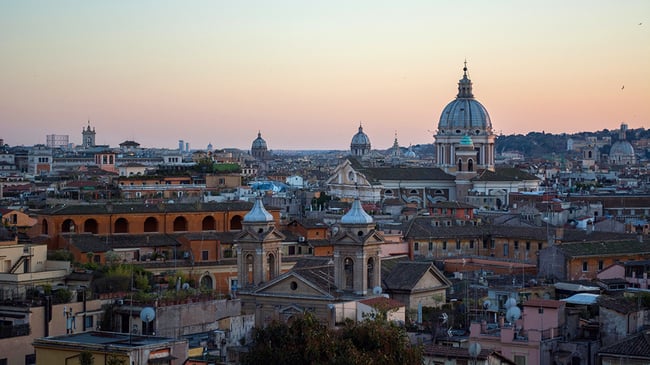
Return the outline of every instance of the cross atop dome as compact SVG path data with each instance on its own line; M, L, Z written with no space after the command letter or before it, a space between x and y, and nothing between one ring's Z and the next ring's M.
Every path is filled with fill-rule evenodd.
M472 91L472 83L468 76L467 71L467 62L465 59L464 63L463 74L463 79L459 80L458 87L458 91L457 98L474 98Z

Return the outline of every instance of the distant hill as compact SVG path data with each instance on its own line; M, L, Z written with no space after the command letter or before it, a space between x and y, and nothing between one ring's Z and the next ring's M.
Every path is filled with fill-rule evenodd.
M520 134L512 135L502 135L498 136L495 144L496 153L502 153L505 151L517 151L523 153L527 158L546 157L554 153L565 153L568 139L583 140L588 137L594 137L601 139L604 137L611 137L612 144L618 140L618 130L611 130L605 129L601 131L591 132L582 132L571 134L552 134L541 132L531 132L525 135ZM626 140L632 143L637 140L645 138L650 138L650 130L641 128L628 130L626 134ZM606 153L607 151L601 151Z

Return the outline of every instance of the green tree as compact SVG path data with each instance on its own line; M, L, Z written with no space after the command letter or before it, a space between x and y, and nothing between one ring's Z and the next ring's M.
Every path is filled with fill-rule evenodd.
M82 351L79 355L79 363L82 365L92 365L94 362L94 357L92 353L88 351Z
M411 346L404 330L385 320L380 316L369 318L359 323L347 321L341 330L331 329L319 321L310 312L291 320L289 324L283 322L275 321L263 328L255 328L253 332L253 346L242 363L247 364L323 364L342 365L381 364L421 364L421 347Z

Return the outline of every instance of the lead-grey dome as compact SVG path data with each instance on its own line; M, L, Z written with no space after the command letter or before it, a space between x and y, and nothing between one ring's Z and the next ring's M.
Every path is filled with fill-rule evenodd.
M359 148L362 147L366 147L369 149L371 145L369 137L363 132L363 128L360 124L358 131L358 133L353 136L351 143L351 147L354 149L355 147Z
M267 145L265 140L261 137L261 132L258 132L258 136L252 143L252 149L267 149Z
M472 91L472 83L467 74L467 67L462 68L464 72L463 77L458 84L458 93L456 99L450 102L443 110L439 120L438 129L439 133L444 134L468 134L475 135L491 133L492 126L490 117L485 107L478 101L474 97Z
M626 141L616 141L612 146L610 150L610 156L633 156L634 154L634 149L632 145L628 142Z
M372 217L365 212L362 207L359 198L356 198L353 203L351 208L341 219L341 224L369 224L373 222Z
M272 215L264 208L262 201L259 196L255 201L254 205L250 211L243 217L243 222L250 223L264 223L271 222L274 220Z

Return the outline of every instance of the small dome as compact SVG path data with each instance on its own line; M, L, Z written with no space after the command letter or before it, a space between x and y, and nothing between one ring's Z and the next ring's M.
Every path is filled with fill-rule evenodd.
M461 146L466 146L473 147L474 145L472 140L470 136L466 134L461 138L460 142L459 142Z
M372 217L365 212L362 207L359 198L356 198L353 203L351 208L341 219L341 224L369 224L373 222Z
M267 149L267 145L265 140L261 137L261 132L258 132L258 137L253 141L252 145L252 149Z
M443 109L438 126L439 133L444 134L457 134L461 133L482 134L486 132L490 132L492 128L491 120L485 107L478 101L474 97L472 90L472 83L467 74L467 69L465 66L463 77L458 84L458 93L456 99L452 101Z
M371 144L369 137L363 132L363 128L360 124L358 131L358 133L354 135L351 142L351 146L352 148L359 147L363 147L367 146L369 149Z
M263 223L272 222L274 219L272 215L265 209L262 202L261 197L257 197L255 201L254 205L250 211L243 217L243 222L250 223Z
M409 147L405 153L404 156L407 158L416 158L417 156L413 150L411 146L409 146Z

